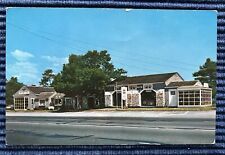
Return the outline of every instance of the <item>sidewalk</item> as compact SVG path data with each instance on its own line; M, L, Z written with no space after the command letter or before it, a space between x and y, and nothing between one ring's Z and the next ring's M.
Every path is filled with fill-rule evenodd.
M6 112L6 116L17 116L36 117L128 117L135 118L133 117L148 118L207 118L214 119L216 115L216 111L214 110L210 111L105 111L93 111L73 112L65 112L61 113L45 112Z

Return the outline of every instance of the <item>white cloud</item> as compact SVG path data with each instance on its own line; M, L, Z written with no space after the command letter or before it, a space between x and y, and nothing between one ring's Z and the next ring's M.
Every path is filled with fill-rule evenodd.
M125 9L126 12L128 12L132 10L133 9Z
M16 49L15 51L11 52L12 56L15 58L19 61L25 61L33 57L34 57L31 53L23 51Z
M32 84L36 83L39 78L38 74L37 65L30 62L23 62L17 61L19 62L15 62L12 66L11 64L8 68L7 66L8 70L7 72L12 76L14 76L18 77L19 81L24 82L26 84Z
M68 57L58 58L60 57L52 56L42 56L42 58L52 63L53 66L56 67L62 66L63 64L68 63Z
M7 73L10 77L7 78L13 77L11 76L18 77L19 81L23 82L25 84L37 84L40 78L39 75L37 64L33 63L31 60L34 56L34 55L28 52L23 51L16 49L18 50L14 50L16 51L11 52L12 56L17 60L12 63L13 64L8 64L7 67Z
M13 63L7 65L7 73L9 77L6 78L9 78L13 76L18 77L19 81L23 82L25 84L29 84L27 85L34 84L38 84L41 78L41 73L38 68L39 67L39 63L35 63L34 59L34 55L31 53L19 50L14 50L16 51L11 52L12 56L16 59ZM41 64L42 62L48 69L49 67L53 69L53 71L57 73L61 68L63 64L68 63L68 58L64 57L48 56L40 56L41 58L46 60L49 62L50 66L48 67L46 62L42 60L40 60Z

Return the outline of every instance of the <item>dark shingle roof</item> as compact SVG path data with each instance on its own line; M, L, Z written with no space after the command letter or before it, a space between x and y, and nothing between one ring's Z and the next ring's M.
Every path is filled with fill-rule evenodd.
M47 87L33 86L27 86L27 88L31 91L36 94L40 94L42 92L55 92L54 88L52 87Z
M172 72L174 73L169 73L157 74L147 75L139 76L127 77L126 76L124 80L115 80L110 84L115 84L117 82L118 85L123 84L130 84L145 83L149 83L164 82L166 81L171 77L176 74L178 74L180 76L177 72Z
M193 86L199 81L196 80L192 80L194 81L184 81L178 82L174 82L168 83L170 84L166 87L175 87L188 86Z

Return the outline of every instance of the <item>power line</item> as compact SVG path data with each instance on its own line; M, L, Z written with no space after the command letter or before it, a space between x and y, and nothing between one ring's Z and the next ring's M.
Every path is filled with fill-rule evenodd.
M95 47L99 47L103 49L108 49L115 52L120 51L116 49L111 47L107 48L103 47L100 45L98 45L84 41L72 38L72 39L68 37L65 37L65 36L52 33L44 31L39 31L41 32L55 36L57 36L69 39L69 40L82 43L88 45L94 45ZM145 58L155 59L153 60L157 59L161 59L167 61L171 63L171 60L170 59L162 58L163 57L150 56L152 57L141 54L143 52L139 52L139 55L143 56ZM200 66L196 64L193 64L181 61L175 60L173 60L173 62L177 62L183 64L195 66L199 66L198 67Z
M191 68L187 68L179 66L167 65L163 65L159 63L155 63L154 61L154 63L150 62L147 62L146 60L134 58L130 58L125 60L132 61L130 60L138 61L136 60L140 61L137 63L142 64L147 65L145 64L150 65L156 65L162 67L166 68L165 67L165 66L168 67L181 69L186 70L191 70L192 72L192 69ZM123 57L115 56L111 56L113 57L122 58L124 61L124 58Z
M73 39L60 35L58 35L51 33L43 31L42 32L52 35L56 36L60 36L64 38L66 38L72 41L79 42L87 45L94 45L95 47L99 47L103 49L110 49L108 50L113 51L119 53L116 51L121 51L116 49L115 49L111 47L108 48L104 47L103 47L99 45L96 46L96 44L90 43L83 41L75 39ZM141 54L143 52L139 52L138 56L141 56L148 59L154 60L159 59L167 61L170 63L171 63L171 61L171 60L164 58L161 57L149 56ZM197 66L199 67L200 66L196 64L192 64L180 61L174 60L172 60L174 62L178 62L176 63L188 65ZM93 46L89 46L91 47Z
M75 48L71 46L70 47L65 45L62 45L61 42L59 42L55 40L50 38L43 35L40 35L40 34L33 31L31 31L27 29L20 26L18 26L14 24L8 22L6 22L12 26L16 27L18 29L22 30L31 34L38 37L52 42L59 46L61 46L65 48L65 47L70 48ZM77 51L80 52L82 51Z
M43 35L41 35L38 33L31 31L26 28L10 23L7 23L11 25L12 25L17 28L32 34L47 40L50 41L51 41L57 44L57 45L61 45L61 42L56 41L50 38ZM149 62L148 62L143 59L140 59L142 60L133 57L128 59L124 57L122 57L114 54L112 55L113 57L122 58L124 61L124 59L129 60L131 59L135 61L140 61L138 62L143 64L144 63L149 64ZM167 66L172 67L173 67L177 68L182 69L190 70L190 67L189 69L184 67L179 66L169 65L168 64L164 65L157 63L152 63L151 61L151 64L166 67L164 66L169 67ZM83 53L82 50L77 50L82 53ZM48 33L54 35L56 34ZM91 44L86 43L89 45ZM76 42L78 42L77 39ZM71 45L70 48L72 47ZM80 40L79 42L81 42ZM65 47L64 45L63 47ZM148 56L147 58L149 58Z
M177 65L165 64L165 65L157 63L154 62L154 64L165 67L165 66L169 67L167 66L172 67L178 68L180 69L191 70L194 68L189 68L189 66L187 66L183 67L179 65L178 67ZM148 64L150 63L144 59L140 59L142 60L135 58L137 59L133 58L128 58L130 59L137 60L141 63L146 62ZM69 39L73 41L86 43L87 45L91 45L86 42L78 40L71 39ZM146 58L150 58L151 60L155 60L157 59L154 59L158 57L153 58L148 56L142 55L143 56ZM50 34L56 36L63 36L61 35L57 35L50 33L46 32L44 33ZM116 57L123 58L127 59L124 57L123 57L116 55ZM79 46L83 48L85 47L81 46ZM103 49L106 49L104 48L100 47ZM109 47L110 51L112 51L111 49L110 49ZM43 30L42 32L44 32ZM114 51L116 50L112 50ZM140 55L139 53L138 55ZM171 63L171 60L170 61Z
M16 25L12 25L15 26L17 28L32 34L44 39L51 41L58 44L57 45L61 44L59 43L61 42L58 42L52 39L45 36L39 34L32 31L30 31L26 29ZM132 66L140 69L140 68L143 69L143 67L137 66L132 65ZM122 63L117 63L120 64Z
M89 45L93 45L93 46L102 48L103 49L108 49L117 53L119 53L116 51L121 51L110 47L108 48L103 47L105 48L102 47L102 46L91 43L84 41L72 38L72 39L69 37L65 37L65 36L52 33L44 31L38 31L40 32L55 36L62 37L68 39L72 41L79 42L83 44ZM168 61L168 63L171 63L171 60L170 59L162 58L163 57L149 56L141 54L142 52L140 51L138 55L141 56L143 56L146 60L146 58L149 59L153 60L160 59L166 61ZM199 67L199 65L195 64L193 64L181 61L176 60L172 60L174 62L176 62L180 64L178 65L183 64L188 65L188 66L185 67L187 67L190 65L193 66ZM175 66L177 65L173 66L173 67L177 67ZM167 63L166 65L168 65Z

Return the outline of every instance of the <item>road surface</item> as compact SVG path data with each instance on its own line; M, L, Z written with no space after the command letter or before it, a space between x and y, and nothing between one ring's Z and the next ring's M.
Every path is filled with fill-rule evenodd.
M14 145L66 145L103 145L126 144L153 144L157 145L164 144L209 144L214 142L215 130L215 118L200 117L200 118L195 117L191 118L185 117L135 117L135 115L131 117L68 117L28 116L7 116L6 130L7 144Z

